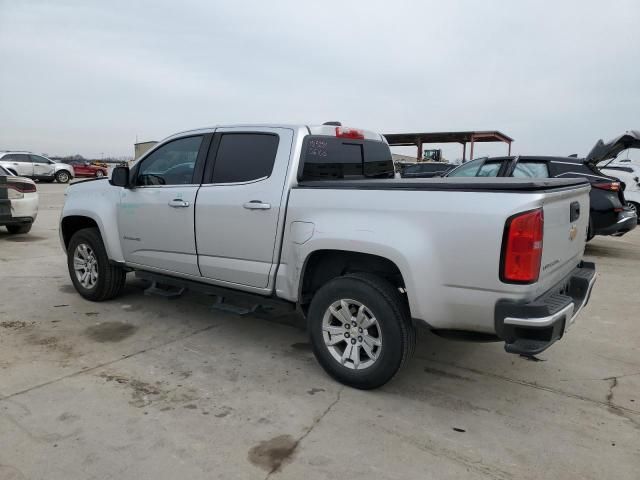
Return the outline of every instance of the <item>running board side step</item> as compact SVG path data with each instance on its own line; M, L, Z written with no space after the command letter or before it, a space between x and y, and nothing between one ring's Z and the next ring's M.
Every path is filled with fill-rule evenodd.
M188 290L216 297L211 309L242 315L265 312L274 307L285 310L296 311L296 304L272 296L268 297L238 290L217 286L142 270L135 270L135 277L149 281L153 284L145 290L145 294L161 296L165 298L176 298L182 295ZM240 299L244 302L249 302L253 305L248 308L233 304L233 298Z

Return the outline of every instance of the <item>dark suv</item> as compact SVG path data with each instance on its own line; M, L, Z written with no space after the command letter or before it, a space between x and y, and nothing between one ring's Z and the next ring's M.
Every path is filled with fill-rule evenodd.
M637 221L636 213L632 209L625 207L624 184L616 178L603 174L594 163L581 158L569 157L516 156L510 157L481 158L465 163L444 175L448 177L509 177L532 178L586 178L591 183L590 204L590 218L588 236L589 241L595 235L613 235L620 236L635 228Z

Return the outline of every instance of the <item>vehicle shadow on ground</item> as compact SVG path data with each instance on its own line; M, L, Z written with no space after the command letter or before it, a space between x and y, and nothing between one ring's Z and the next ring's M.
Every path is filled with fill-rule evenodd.
M613 258L635 260L640 260L640 250L635 247L635 246L627 244L614 245L608 244L606 246L592 243L586 244L585 255L591 255L604 258Z
M42 236L30 234L11 234L6 231L0 230L0 241L3 240L16 243L24 243L37 242L41 241L48 240L48 238Z

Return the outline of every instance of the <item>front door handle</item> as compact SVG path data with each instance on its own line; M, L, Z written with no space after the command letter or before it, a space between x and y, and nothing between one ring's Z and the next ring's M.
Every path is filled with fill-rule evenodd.
M252 201L244 203L243 207L246 209L267 210L271 208L271 205L268 203L263 203L262 201L258 200L252 200Z
M170 207L177 208L185 208L190 206L189 202L181 199L177 199L170 200L168 204Z

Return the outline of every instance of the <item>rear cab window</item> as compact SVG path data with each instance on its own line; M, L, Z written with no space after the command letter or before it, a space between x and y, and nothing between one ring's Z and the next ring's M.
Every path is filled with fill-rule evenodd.
M325 180L371 178L392 178L394 174L394 167L391 152L388 145L384 141L372 140L350 139L325 135L310 135L304 138L300 167L298 174L298 180Z

